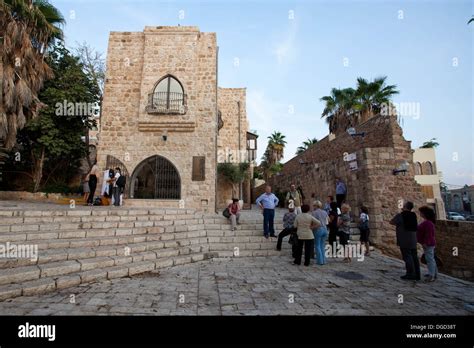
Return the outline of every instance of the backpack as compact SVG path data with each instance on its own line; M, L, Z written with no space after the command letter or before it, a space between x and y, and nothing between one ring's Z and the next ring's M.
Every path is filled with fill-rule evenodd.
M229 218L231 215L229 209L230 208L226 208L225 210L224 208L223 215L224 217Z
M94 199L93 204L95 206L101 206L102 204L102 199L99 197L98 197Z
M117 186L122 188L125 187L126 181L126 177L123 175L122 175L117 179L116 184Z

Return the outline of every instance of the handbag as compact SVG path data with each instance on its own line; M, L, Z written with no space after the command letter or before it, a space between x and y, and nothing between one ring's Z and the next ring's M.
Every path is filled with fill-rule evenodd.
M223 213L222 213L224 217L229 218L231 215L229 209L230 208L225 208L227 209L224 209Z

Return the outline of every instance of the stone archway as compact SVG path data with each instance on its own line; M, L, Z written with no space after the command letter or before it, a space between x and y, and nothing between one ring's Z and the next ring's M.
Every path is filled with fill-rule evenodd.
M125 176L126 180L126 182L124 190L124 195L126 198L126 193L129 192L130 182L130 176L126 167L119 159L111 155L107 155L106 162L106 169L111 169L115 171L115 168L120 168L121 174L121 175Z
M133 173L130 182L130 197L136 199L162 199L177 200L181 199L181 181L179 173L176 167L167 159L158 155L154 155L144 160L138 164Z

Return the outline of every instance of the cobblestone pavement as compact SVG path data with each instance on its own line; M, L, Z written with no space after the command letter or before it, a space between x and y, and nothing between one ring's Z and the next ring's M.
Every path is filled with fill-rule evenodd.
M45 295L15 298L0 303L0 315L303 315L472 315L474 311L473 283L442 275L434 283L412 282L401 281L399 277L403 272L403 264L398 260L384 256L376 251L362 262L354 261L350 264L345 264L339 259L330 259L325 266L312 265L308 267L291 265L288 251L283 251L281 256L252 258L215 259L171 268L130 278L124 278L76 287Z

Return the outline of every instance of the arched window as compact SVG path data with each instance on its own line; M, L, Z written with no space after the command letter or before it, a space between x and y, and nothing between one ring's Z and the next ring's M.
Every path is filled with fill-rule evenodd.
M430 161L426 161L428 162L425 162L425 171L424 171L426 175L432 175L434 174L433 167L432 163Z
M155 155L144 160L137 166L133 173L131 181L130 194L131 198L140 199L180 199L181 195L181 180L177 169L170 161L163 157Z
M117 158L111 155L107 155L106 160L106 169L111 169L115 171L116 167L120 168L121 175L125 176L126 180L124 192L127 197L127 193L130 186L129 179L129 174L127 169L123 162Z
M422 172L422 167L420 162L416 162L415 165L415 175L422 175L423 171Z
M151 113L166 114L184 114L186 110L186 96L182 84L174 77L170 75L167 75L160 80L156 85L153 91L149 96L147 112Z

